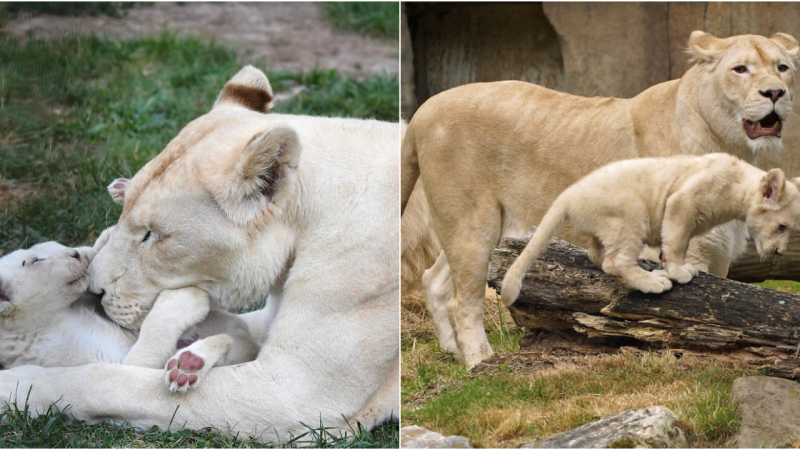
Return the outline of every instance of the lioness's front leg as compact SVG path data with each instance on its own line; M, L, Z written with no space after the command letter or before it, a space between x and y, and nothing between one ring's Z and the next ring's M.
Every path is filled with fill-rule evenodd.
M154 368L162 368L167 360L175 351L178 340L186 330L202 321L208 316L210 309L210 300L206 291L195 287L187 287L182 289L162 291L152 309L143 322L138 340L123 361L123 364Z

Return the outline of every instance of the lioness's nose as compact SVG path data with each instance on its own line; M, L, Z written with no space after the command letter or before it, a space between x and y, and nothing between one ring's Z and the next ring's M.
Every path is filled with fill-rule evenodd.
M80 260L80 254L77 250L73 250L73 251L70 256L75 259Z
M785 90L779 89L777 90L773 90L759 91L759 93L763 96L771 99L773 103L777 102L777 100L785 94Z

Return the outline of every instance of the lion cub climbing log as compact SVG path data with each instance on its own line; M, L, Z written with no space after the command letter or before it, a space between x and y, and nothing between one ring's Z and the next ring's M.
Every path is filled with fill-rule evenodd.
M501 299L506 306L511 305L519 295L522 279L532 263L568 219L576 229L591 235L593 241L588 250L590 259L607 273L620 276L625 284L646 293L659 293L672 288L671 280L687 284L698 271L694 266L685 263L685 255L690 237L705 233L716 226L734 220L744 221L759 253L764 257L781 254L787 246L790 233L800 222L800 177L787 182L781 169L774 169L766 173L728 154L716 153L700 157L690 156L639 159L617 162L597 170L565 190L556 200L543 218L538 228L520 256L513 264L503 280ZM666 270L647 272L638 265L638 258L645 245L661 246L666 262Z

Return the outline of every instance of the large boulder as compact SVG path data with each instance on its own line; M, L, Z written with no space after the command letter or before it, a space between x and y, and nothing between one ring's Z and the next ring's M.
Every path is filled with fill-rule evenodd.
M671 410L662 406L653 406L646 408L630 410L592 422L559 435L523 446L523 448L687 448L687 442L683 430L674 424L679 419Z
M402 427L400 431L401 435L401 448L472 448L468 439L460 436L446 436L418 426L412 425L413 426Z
M773 447L788 442L792 437L800 436L800 386L797 382L785 379L761 376L742 377L733 382L732 391L732 398L734 402L740 402L741 421L739 430L733 438L735 447L747 448Z

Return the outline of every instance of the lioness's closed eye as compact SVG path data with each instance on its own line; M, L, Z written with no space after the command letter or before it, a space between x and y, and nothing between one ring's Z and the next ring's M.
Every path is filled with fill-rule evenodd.
M504 277L501 296L505 305L509 306L518 298L523 275L567 219L579 230L595 237L588 256L607 273L620 276L625 284L647 293L659 293L672 288L671 280L687 284L698 272L694 266L685 263L685 254L690 238L732 220L744 221L758 251L765 257L782 254L787 247L790 234L800 224L800 177L786 182L783 172L778 168L766 173L730 155L718 153L704 156L679 156L668 158L648 158L617 162L597 170L567 189L558 197L542 220L531 240ZM667 270L647 272L638 265L638 256L645 245L661 246ZM636 181L647 178L647 184Z

